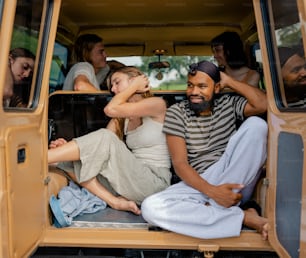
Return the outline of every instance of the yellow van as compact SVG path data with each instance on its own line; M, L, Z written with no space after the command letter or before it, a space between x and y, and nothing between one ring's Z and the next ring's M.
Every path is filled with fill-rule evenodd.
M289 58L281 49L286 48L295 49L305 60L306 32L306 4L305 0L156 0L88 0L0 0L0 108L0 257L4 258L73 256L128 257L214 257L306 257L306 177L306 168L304 146L306 142L306 90L302 88L293 92L286 78L282 76L283 62ZM268 100L268 111L266 115L268 126L268 154L262 177L259 181L254 195L270 225L268 240L262 240L261 235L254 230L242 228L240 237L213 239L198 239L151 227L141 217L107 208L104 212L76 217L69 227L56 227L49 204L50 196L56 196L62 188L68 184L69 179L59 168L47 165L47 151L50 140L60 137L70 139L105 126L110 119L102 112L104 107L113 96L106 87L94 92L63 91L64 80L72 64L72 49L78 36L88 33L96 34L102 37L109 63L114 60L139 67L154 81L154 94L165 98L170 105L185 99L186 79L186 67L192 62L205 59L214 62L211 44L212 38L226 31L236 31L242 39L250 66L260 74L260 87L266 92ZM10 63L15 58L11 51L17 48L28 49L34 57L22 68L28 71L27 76L18 79L21 75L15 74ZM297 67L290 67L293 73L306 68L304 63ZM306 78L302 77L297 79L301 82ZM174 172L173 181L177 180Z

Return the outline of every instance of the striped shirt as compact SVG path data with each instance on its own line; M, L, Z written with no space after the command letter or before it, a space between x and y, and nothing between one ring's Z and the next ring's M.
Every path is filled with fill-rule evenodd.
M241 96L225 94L214 98L214 105L212 114L208 116L196 116L194 112L190 109L188 100L185 100L179 103L173 105L167 110L163 130L164 133L181 137L185 139L188 155L189 164L199 173L203 173L207 168L216 162L220 158L224 151L230 138L236 130L236 119L243 120L244 118L243 113L247 100Z
M288 107L293 108L305 108L306 106L306 98L304 95L304 98L303 98L298 101L292 102L288 102Z

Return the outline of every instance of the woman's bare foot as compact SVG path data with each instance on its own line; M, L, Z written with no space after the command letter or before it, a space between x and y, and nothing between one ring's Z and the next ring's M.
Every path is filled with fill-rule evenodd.
M253 208L248 208L250 209L244 210L244 215L245 213L243 224L246 226L250 228L255 229L260 233L261 233L263 240L267 240L268 238L269 225L268 222L267 218L262 217L258 215L257 211Z
M125 198L121 196L120 195L117 199L116 203L113 208L119 210L128 211L132 212L137 215L139 215L141 214L141 210L138 208L137 204L133 201L128 200Z
M132 212L137 215L140 215L141 212L136 203L121 196L118 196L120 197L114 195L110 192L98 181L96 177L81 183L80 185L85 188L105 202L112 208L117 210L128 211Z

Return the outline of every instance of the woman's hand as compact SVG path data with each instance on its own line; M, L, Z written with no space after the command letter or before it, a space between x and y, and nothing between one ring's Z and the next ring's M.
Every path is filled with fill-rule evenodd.
M137 88L136 93L142 93L146 92L150 90L149 81L148 77L144 75L140 75L140 76L133 77L130 79L130 83L133 84L137 85Z

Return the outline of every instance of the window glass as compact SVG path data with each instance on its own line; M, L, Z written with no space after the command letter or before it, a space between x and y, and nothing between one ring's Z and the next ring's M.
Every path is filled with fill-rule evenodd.
M3 10L3 5L4 1L2 0L0 0L0 22L2 20Z
M213 56L152 56L136 56L134 57L108 57L108 62L115 60L120 62L126 65L132 65L138 67L142 71L149 76L150 81L152 90L186 90L186 81L188 69L188 65L203 60L208 60L214 62ZM160 63L164 63L160 66L159 65Z
M49 93L62 89L64 81L68 71L68 51L67 47L64 46L56 42L55 43L52 61L50 74L49 89Z
M208 60L217 64L212 56L163 56L159 58L156 56L129 56L127 57L108 57L107 61L111 69L116 67L120 63L125 65L138 67L142 71L149 76L152 90L186 90L186 85L187 71L188 67L191 63L203 60ZM62 89L64 81L69 70L69 66L68 62L69 54L67 47L55 42L55 44L49 82L49 93ZM158 67L158 63L168 63L168 67ZM101 89L106 90L106 85L102 88L105 85L101 85Z
M6 110L18 108L19 109L29 109L33 102L35 87L39 87L35 83L35 78L33 78L35 63L38 59L36 55L38 48L38 41L40 34L40 28L42 19L43 7L43 1L35 0L18 0L15 14L13 34L12 36L10 52L8 58L8 68L6 84L3 103Z
M281 96L279 104L281 109L288 109L305 110L306 104L306 70L304 50L303 48L301 30L301 24L299 20L299 15L296 0L271 0L273 14L274 28L271 29L275 34L275 39L277 47L276 60L279 60L280 68L281 73L279 77L281 81L278 83L279 87L275 89L277 96Z

